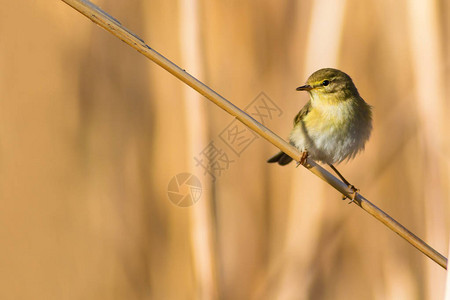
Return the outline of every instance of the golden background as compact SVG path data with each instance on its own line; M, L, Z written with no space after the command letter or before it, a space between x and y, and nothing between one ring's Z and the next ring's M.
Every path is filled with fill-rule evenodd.
M0 299L443 299L447 272L362 210L341 200L338 193L302 167L269 165L265 161L278 150L260 137L237 156L219 137L234 119L153 63L99 27L61 1L2 1L0 18ZM365 151L354 160L338 167L363 195L446 256L448 252L449 218L450 122L450 5L448 1L330 0L307 1L127 0L104 0L95 2L155 49L238 106L245 109L262 92L284 112L267 120L266 127L287 138L294 117L309 97L294 90L314 71L323 67L336 67L351 75L364 99L374 107L374 131ZM202 183L202 195L196 204L185 208L174 205L168 198L168 183L175 175L185 172L196 175ZM212 140L233 162L213 180L195 161Z

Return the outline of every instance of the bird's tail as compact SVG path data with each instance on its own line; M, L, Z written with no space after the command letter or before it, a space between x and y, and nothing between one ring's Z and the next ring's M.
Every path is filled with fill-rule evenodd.
M266 162L271 163L277 163L282 166L289 164L293 159L289 156L283 152L279 152L279 153L272 157Z

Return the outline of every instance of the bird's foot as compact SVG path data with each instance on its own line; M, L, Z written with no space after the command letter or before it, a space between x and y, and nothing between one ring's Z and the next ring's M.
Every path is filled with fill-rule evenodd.
M354 202L356 198L357 194L357 193L359 190L354 186L350 184L349 183L348 187L352 192L350 196L343 195L342 198L342 200L346 200L347 198L351 201L347 204L350 204Z
M297 168L300 165L304 165L306 162L308 155L309 155L307 151L303 151L300 159L297 163Z

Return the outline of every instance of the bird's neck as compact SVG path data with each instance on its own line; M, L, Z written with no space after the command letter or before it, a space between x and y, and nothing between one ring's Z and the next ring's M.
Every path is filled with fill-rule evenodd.
M354 110L356 102L354 101L358 101L358 97L348 97L345 95L328 94L324 95L319 95L311 93L311 103L312 107L320 113L322 117L326 119L330 118L338 122L342 121L343 122L352 117Z

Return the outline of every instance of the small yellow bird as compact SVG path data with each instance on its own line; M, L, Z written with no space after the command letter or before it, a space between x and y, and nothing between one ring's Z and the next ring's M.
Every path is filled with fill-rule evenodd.
M303 164L308 157L329 165L347 185L356 192L355 188L341 175L333 165L352 158L359 152L364 149L365 143L369 139L372 128L372 115L371 108L359 94L350 76L340 70L329 68L324 68L313 73L308 79L305 85L298 87L296 91L307 91L310 95L310 100L300 111L294 119L294 127L289 136L290 143L304 153L299 163ZM268 160L269 163L277 163L281 165L285 165L291 162L292 158L285 153L281 152Z

